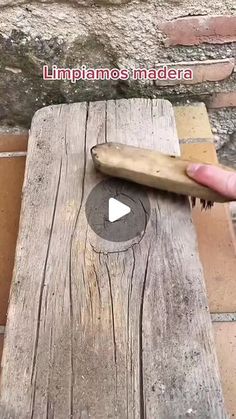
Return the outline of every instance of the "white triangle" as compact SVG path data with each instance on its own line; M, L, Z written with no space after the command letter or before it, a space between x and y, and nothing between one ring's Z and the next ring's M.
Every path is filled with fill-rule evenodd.
M113 198L110 198L109 201L109 206L108 217L110 222L113 222L118 220L131 212L131 208L121 202Z

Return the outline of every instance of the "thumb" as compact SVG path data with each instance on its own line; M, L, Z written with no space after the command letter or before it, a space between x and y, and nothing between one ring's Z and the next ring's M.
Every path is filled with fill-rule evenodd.
M186 171L188 176L192 178L199 183L208 187L223 195L230 199L235 200L236 198L236 172L228 171L216 166L201 164L195 164L195 163L188 166Z

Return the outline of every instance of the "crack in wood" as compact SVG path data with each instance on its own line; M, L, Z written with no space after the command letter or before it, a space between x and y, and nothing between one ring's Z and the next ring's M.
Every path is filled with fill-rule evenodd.
M42 302L46 273L49 255L52 236L55 221L55 217L57 208L57 204L58 198L61 179L62 167L62 158L60 161L60 165L57 186L56 193L54 202L52 218L49 236L47 249L42 279L40 287L38 311L37 322L35 341L33 356L32 368L31 375L31 384L33 384L33 379L35 371L38 346L39 334L40 326L40 322L42 306Z
M100 306L101 304L101 291L99 282L98 277L98 275L94 264L93 263L93 267L95 278L97 290L98 292L99 300Z
M127 326L126 324L127 331L127 335L126 356L126 392L127 414L127 418L129 418L129 376L131 372L131 388L132 386L132 341L130 338L130 304L132 293L133 285L133 281L135 269L135 264L136 266L134 247L132 247L133 262L132 267L130 279L128 288L127 309ZM129 356L130 357L130 367L129 365Z
M148 269L149 260L151 245L148 250L146 264L144 274L142 290L141 295L140 309L139 316L139 378L140 382L139 386L140 396L140 419L146 419L146 404L145 400L144 383L144 379L143 358L143 314L144 300L146 283L147 279Z
M116 340L115 323L114 310L114 306L112 288L111 277L109 269L107 262L105 262L105 265L108 277L109 289L110 294L111 310L112 329L113 341L114 359L115 367L117 366L117 353Z

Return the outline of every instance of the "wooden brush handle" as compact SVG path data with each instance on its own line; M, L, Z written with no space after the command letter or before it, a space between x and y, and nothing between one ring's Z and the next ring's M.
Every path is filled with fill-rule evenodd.
M140 184L158 189L189 196L195 197L206 201L217 202L227 202L231 200L205 186L201 185L186 175L186 169L189 163L200 162L196 160L184 160L176 156L169 156L156 151L129 146L117 143L105 143L94 146L91 150L92 157L95 167L100 171L105 174L124 179ZM233 171L233 169L220 165L218 165L226 170ZM207 165L212 163L203 163Z

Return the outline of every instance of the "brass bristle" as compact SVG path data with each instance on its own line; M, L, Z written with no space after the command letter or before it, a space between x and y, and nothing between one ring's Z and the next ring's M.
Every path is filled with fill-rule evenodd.
M215 202L209 201L207 201L207 204L206 209L211 209L213 207L214 203Z
M206 199L200 199L201 209L201 210L205 210L210 209L213 207L214 203L215 202L209 201L204 200ZM197 198L192 196L191 197L190 195L191 205L193 209L196 205Z
M204 199L200 199L201 209L201 210L205 209L206 205L206 200Z
M192 208L194 208L196 204L196 197L191 196L191 200Z
M215 203L211 201L207 201L203 199L200 200L201 206L202 204L201 210L205 209L206 210L211 208L214 204Z

